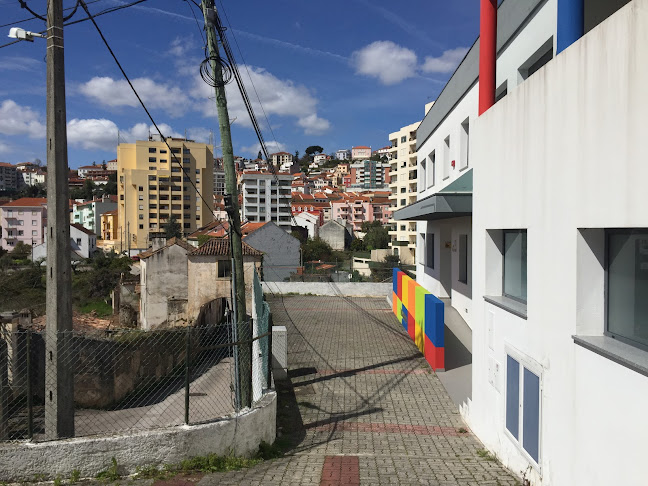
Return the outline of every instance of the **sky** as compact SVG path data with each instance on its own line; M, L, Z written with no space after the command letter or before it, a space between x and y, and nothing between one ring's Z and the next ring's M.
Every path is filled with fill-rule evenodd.
M270 153L280 150L303 153L307 146L320 145L326 153L365 144L375 149L389 145L389 134L424 117L424 105L435 99L479 33L479 0L272 0L215 0ZM220 143L213 90L199 76L199 65L204 58L203 23L201 13L189 0L152 0L96 18L97 23L165 136L181 136L207 143L213 131L217 153ZM116 158L117 142L147 139L151 125L90 21L65 27L65 50L68 156L70 168ZM0 161L15 163L45 158L46 71L44 38L0 48ZM234 81L226 86L235 156L255 157L260 147ZM32 16L14 0L0 0L0 24L10 24L0 28L0 45L12 40L6 37L12 24L36 32L46 29L43 20L13 23ZM121 0L87 0L92 13L128 2ZM29 7L44 16L46 0L28 0ZM64 8L73 7L76 0L64 0ZM80 7L72 20L84 17Z

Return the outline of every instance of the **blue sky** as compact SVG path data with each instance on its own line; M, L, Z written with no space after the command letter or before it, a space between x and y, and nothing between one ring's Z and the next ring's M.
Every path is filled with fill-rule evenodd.
M388 134L423 117L424 103L434 100L478 33L479 4L478 0L402 0L398 2L378 0L337 0L317 1L295 0L216 0L225 24L232 23L228 35L270 150L303 151L309 145L321 145L328 153L355 145L369 145L376 149L389 144ZM187 0L150 0L139 5L97 18L97 22L164 133L207 141L211 129L215 134L216 145L220 145L212 90L199 78L198 67L203 56L203 41ZM117 131L122 141L146 138L150 124L89 21L65 29L69 167L73 167L116 157ZM45 40L36 39L34 43L22 42L0 50L0 160L14 163L39 158L45 161ZM227 87L235 155L255 156L259 146L233 82ZM31 16L14 0L0 0L0 23L8 23ZM89 5L92 13L124 3L120 0L99 0ZM40 19L18 24L27 30L42 31L45 25ZM256 99L250 76L272 126L271 132ZM29 5L39 12L45 12L45 0L29 0ZM0 39L7 40L8 26L0 28ZM64 0L64 7L71 7L75 0ZM83 17L80 9L75 18Z

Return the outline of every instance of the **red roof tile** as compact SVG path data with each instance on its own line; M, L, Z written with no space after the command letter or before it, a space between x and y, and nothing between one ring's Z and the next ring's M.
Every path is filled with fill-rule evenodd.
M207 256L226 256L230 255L230 243L229 239L221 238L212 238L196 249L192 253L192 255ZM261 257L263 253L253 248L244 242L242 242L243 255L250 256L256 256Z
M38 207L47 203L47 198L20 198L20 199L10 202L4 205L4 207Z

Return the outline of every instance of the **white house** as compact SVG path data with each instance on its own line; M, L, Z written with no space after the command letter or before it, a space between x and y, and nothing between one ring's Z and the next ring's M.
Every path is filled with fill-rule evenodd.
M495 44L477 42L468 53L417 130L419 201L394 214L397 221L417 221L417 281L430 292L447 300L472 333L471 395L464 397L460 411L477 437L511 470L536 485L636 485L645 483L643 460L648 454L646 408L648 401L648 192L644 182L648 174L642 129L648 109L648 0L618 1L586 0L504 0L497 10L487 8L498 2L482 1L482 39L497 39Z
M309 212L301 212L294 215L295 226L299 226L307 229L309 238L315 238L319 236L320 218L319 214L313 214Z
M74 203L73 210L71 215L72 223L76 223L93 232L100 232L101 228L101 215L109 211L117 209L116 196L105 196L101 199L97 199L82 203Z
M70 224L70 239L72 256L72 260L77 260L91 258L97 250L97 246L96 242L97 236L91 231L78 224ZM44 242L33 246L32 253L32 260L36 261L40 259L45 260L47 257L47 239Z

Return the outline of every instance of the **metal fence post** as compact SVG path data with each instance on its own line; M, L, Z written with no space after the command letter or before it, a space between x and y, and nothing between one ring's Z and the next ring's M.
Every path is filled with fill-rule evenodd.
M190 357L191 343L190 345L191 337L191 328L187 327L186 339L185 362L185 424L189 424L189 418L190 396Z
M268 316L268 327L266 332L268 332L267 341L267 357L266 361L267 371L267 387L269 391L272 387L272 322L271 313Z
M28 421L27 423L28 435L29 440L33 440L33 401L32 378L31 348L32 330L28 328L26 338L26 384Z

